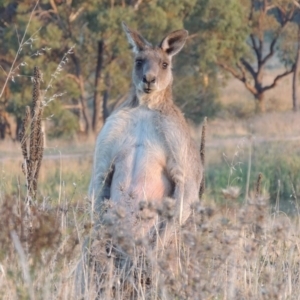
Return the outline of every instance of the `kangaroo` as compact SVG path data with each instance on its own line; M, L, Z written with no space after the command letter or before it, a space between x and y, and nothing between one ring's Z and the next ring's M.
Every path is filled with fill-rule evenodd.
M153 46L136 31L132 30L123 23L123 27L134 54L134 64L132 74L132 85L131 92L127 100L109 116L97 138L94 157L94 166L88 194L95 199L95 209L99 210L104 200L109 198L115 207L124 207L130 228L136 224L136 214L139 209L140 201L152 202L159 205L165 198L170 198L175 208L175 214L180 224L184 223L189 216L191 203L197 200L202 176L202 169L199 151L195 143L191 138L188 126L182 113L173 101L172 92L172 58L183 48L189 33L185 30L178 30L171 33L164 38L158 46ZM149 222L148 227L144 231L150 230L153 223Z
M199 198L199 191L203 170L200 158L200 152L191 137L188 126L182 113L172 100L172 58L181 50L185 43L188 35L187 30L178 30L171 33L164 38L158 46L153 46L136 31L129 28L123 22L123 27L134 54L134 64L132 74L132 85L131 92L127 100L109 116L97 138L95 150L93 170L89 190L89 196L94 202L94 211L100 214L107 205L107 198L114 211L121 209L123 218L121 223L113 222L112 232L117 234L121 231L129 232L129 237L147 237L152 246L155 241L163 241L163 246L169 243L175 231L176 224L183 225L191 213L191 204ZM89 283L88 271L85 267L89 261L90 252L100 268L104 268L105 262L101 262L102 257L106 258L107 244L104 248L101 239L92 243L91 249L87 250L89 239L84 247L83 257L78 266L76 275L78 294L87 293L86 287ZM143 218L139 216L142 207L147 203L157 207L166 205L173 208L172 212L175 223L169 226L167 221L168 217L162 213L159 218ZM124 247L114 247L114 239L112 238L112 246L115 252L115 262L125 262L125 265L118 265L117 269L128 269L126 265L132 259L122 255ZM98 271L98 277L106 271ZM102 290L99 286L94 290ZM100 219L96 226L101 225ZM96 282L102 282L99 278Z

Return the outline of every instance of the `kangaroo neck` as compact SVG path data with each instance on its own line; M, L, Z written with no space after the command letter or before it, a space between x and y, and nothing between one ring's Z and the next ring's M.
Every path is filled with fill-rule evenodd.
M159 109L161 105L162 105L167 102L172 102L172 88L171 84L167 86L167 88L161 91L155 91L150 94L142 93L138 91L134 88L134 94L139 106L143 106L142 105L146 106L150 109Z

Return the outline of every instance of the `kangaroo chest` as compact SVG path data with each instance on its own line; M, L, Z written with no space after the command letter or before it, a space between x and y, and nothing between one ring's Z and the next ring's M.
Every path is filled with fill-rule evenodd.
M129 122L123 122L122 138L119 140L118 145L114 151L114 171L111 189L111 198L116 201L121 201L135 204L139 201L144 200L157 200L169 194L171 189L171 185L166 172L166 166L168 153L166 148L161 126L159 113L151 110L140 108L130 110L128 117Z
M145 108L136 108L129 112L126 116L127 122L123 122L121 130L122 130L122 138L118 142L118 146L116 150L116 160L123 160L126 156L130 156L134 157L142 155L149 157L160 157L165 150L164 136L162 131L160 117L159 113ZM120 117L122 118L122 114Z

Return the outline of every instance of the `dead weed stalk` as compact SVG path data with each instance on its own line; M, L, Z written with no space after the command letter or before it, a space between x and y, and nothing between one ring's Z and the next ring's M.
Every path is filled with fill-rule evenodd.
M24 160L22 167L23 172L26 177L27 185L27 197L26 202L31 206L36 198L38 179L38 177L42 161L44 148L44 135L41 123L43 110L42 97L42 93L40 89L40 84L42 80L42 75L39 69L36 67L34 68L33 85L32 101L31 108L27 105L25 116L22 125L22 127L19 138L21 143L21 147Z

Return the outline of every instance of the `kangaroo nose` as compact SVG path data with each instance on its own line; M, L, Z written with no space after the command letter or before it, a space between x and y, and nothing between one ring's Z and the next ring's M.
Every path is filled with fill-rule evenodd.
M144 75L143 78L143 82L146 83L155 83L156 81L156 80L155 76L148 76Z

